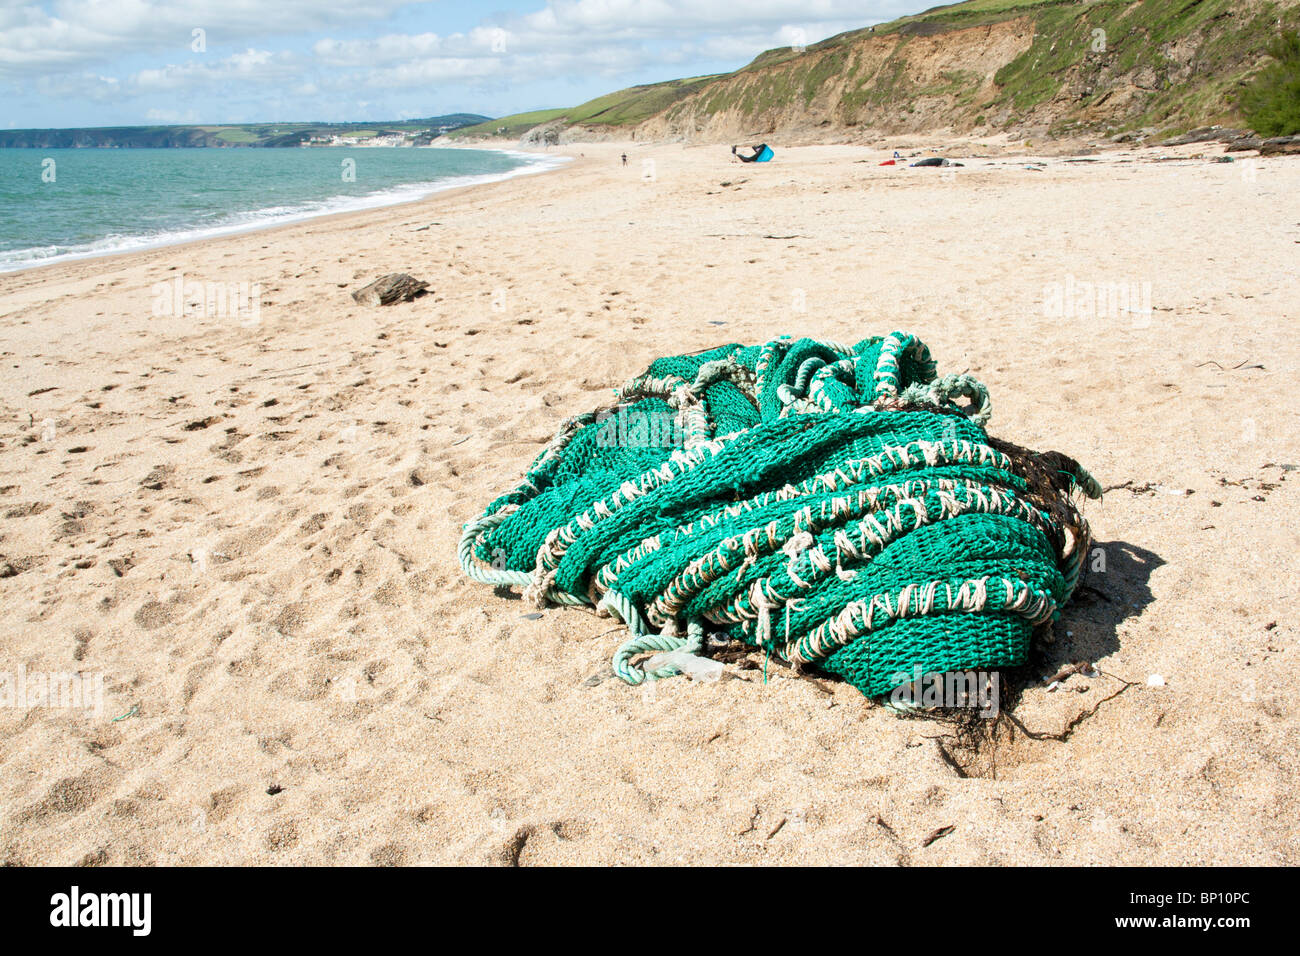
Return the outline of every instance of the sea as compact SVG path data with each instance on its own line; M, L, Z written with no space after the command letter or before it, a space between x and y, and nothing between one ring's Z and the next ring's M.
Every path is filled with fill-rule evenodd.
M134 250L267 227L334 213L373 208L414 200L443 190L542 171L565 161L561 158L513 151L426 147L376 147L298 148L0 149L0 273L59 261Z

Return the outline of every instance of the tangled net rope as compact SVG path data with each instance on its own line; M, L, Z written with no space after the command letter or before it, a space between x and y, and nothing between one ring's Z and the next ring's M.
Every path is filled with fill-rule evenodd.
M914 674L1005 668L1025 662L1034 627L1056 618L1076 586L1091 540L1075 501L1078 492L1099 499L1102 489L1075 461L1055 452L1036 454L989 437L983 429L991 414L987 389L968 374L938 376L928 348L911 334L897 332L850 345L786 337L758 346L727 345L701 354L661 358L620 390L614 405L567 420L515 489L500 497L464 529L458 556L467 575L481 583L520 588L536 604L589 605L624 622L632 636L614 655L613 671L631 685L680 673L675 664L647 670L636 659L653 651L701 652L706 634L719 631L797 665L814 665L846 679L869 697L885 694Z

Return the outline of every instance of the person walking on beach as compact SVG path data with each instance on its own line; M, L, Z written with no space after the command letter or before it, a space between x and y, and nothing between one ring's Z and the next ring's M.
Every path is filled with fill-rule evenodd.
M622 165L625 166L627 165L627 157L626 153L623 153L621 159L622 157Z

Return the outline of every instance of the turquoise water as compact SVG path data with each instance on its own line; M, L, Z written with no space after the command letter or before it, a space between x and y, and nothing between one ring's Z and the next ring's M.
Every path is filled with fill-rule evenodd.
M551 166L555 159L493 150L376 147L372 148L194 149L0 149L0 272L66 259L155 246L294 221L328 213L376 207L415 199L442 189L505 178Z

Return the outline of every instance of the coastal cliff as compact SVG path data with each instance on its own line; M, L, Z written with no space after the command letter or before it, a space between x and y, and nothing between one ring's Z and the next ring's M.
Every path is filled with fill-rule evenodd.
M1241 118L1236 98L1243 84L1266 60L1265 47L1281 30L1300 27L1300 0L970 0L881 25L845 33L801 49L772 49L734 73L630 88L569 110L549 110L457 130L453 137L495 136L537 142L573 142L614 139L732 142L752 137L779 137L788 142L850 142L874 136L948 129L962 133L1022 133L1026 135L1115 135L1147 129L1175 132L1212 124L1238 124Z

